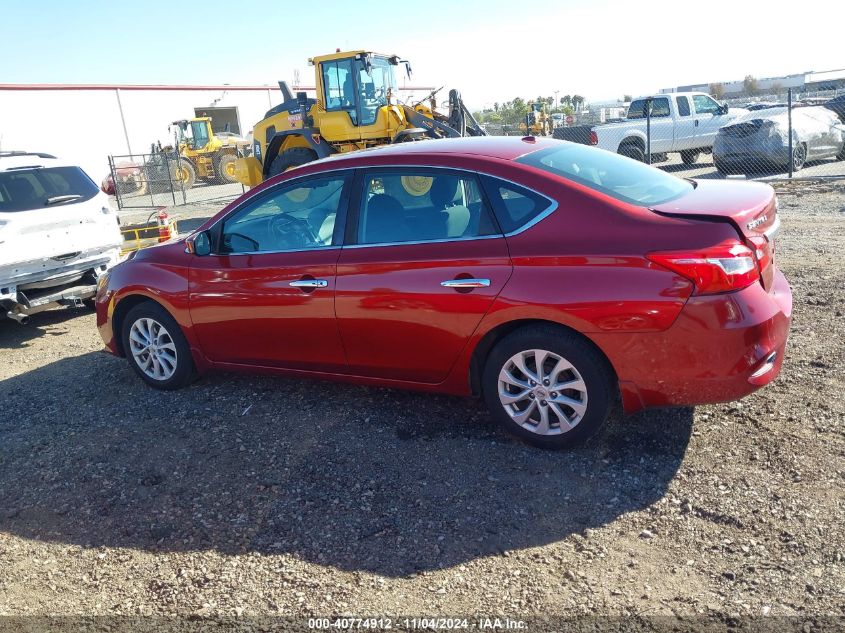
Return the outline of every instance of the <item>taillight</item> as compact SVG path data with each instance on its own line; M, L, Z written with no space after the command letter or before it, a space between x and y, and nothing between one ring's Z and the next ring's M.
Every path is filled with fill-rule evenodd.
M759 280L759 272L755 255L751 249L736 240L727 240L719 244L705 249L688 251L654 252L646 256L649 260L690 280L695 284L695 294L699 295L720 293L742 289Z
M748 238L755 248L755 256L759 264L760 271L764 270L772 262L773 254L773 242L772 244L766 236L755 236Z
M592 145L597 145L598 143L598 139L597 134L595 131L591 130L589 134L589 144Z

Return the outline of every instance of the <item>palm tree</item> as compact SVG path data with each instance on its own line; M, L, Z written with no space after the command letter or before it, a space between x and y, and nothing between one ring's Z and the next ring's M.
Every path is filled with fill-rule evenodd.
M560 98L560 104L564 106L568 106L572 105L572 98L571 96L567 94Z
M576 111L580 111L583 105L585 100L583 96L577 94L572 96L572 104Z

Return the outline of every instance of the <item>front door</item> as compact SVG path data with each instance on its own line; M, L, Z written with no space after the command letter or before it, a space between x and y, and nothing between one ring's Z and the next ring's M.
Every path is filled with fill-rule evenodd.
M509 278L512 268L506 243L480 193L475 174L419 168L364 170L359 203L350 215L349 246L344 246L338 265L336 313L351 372L355 374L427 383L443 382L480 321Z
M719 128L730 123L733 117L723 112L722 106L712 98L706 95L693 95L692 99L695 112L694 116L697 140L696 147L712 147L714 140Z
M194 257L190 274L190 310L196 333L207 356L216 362L334 372L346 370L346 362L334 312L335 275L340 243L339 226L351 180L344 176L312 178L277 186L230 214L213 229L214 254Z

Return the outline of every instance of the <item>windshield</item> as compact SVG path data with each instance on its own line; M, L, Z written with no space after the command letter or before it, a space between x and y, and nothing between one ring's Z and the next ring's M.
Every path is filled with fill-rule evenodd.
M190 126L192 141L191 140L192 149L199 150L205 147L209 143L208 129L208 125L206 121L192 121Z
M366 126L375 123L379 108L388 104L388 92L395 92L396 83L393 67L386 58L371 57L371 66L368 72L362 59L357 62L359 73L359 81L362 109L361 123Z
M538 151L520 157L515 161L535 167L580 184L625 202L640 206L650 206L664 203L690 193L694 187L690 182L666 173L658 169L608 151L572 143L561 143L560 146Z
M92 199L100 190L79 167L70 166L66 167L40 168L0 172L0 213L22 211L73 203Z

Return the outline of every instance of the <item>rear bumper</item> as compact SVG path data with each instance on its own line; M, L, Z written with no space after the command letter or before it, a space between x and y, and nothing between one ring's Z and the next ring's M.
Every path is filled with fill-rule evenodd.
M783 362L792 311L792 297L790 288L783 274L776 268L771 290L767 292L759 283L740 291L721 295L691 297L673 325L664 332L638 335L623 342L604 336L595 341L605 349L616 349L615 353L608 354L619 378L625 410L631 412L644 408L662 406L684 406L737 400L773 381L779 374Z

